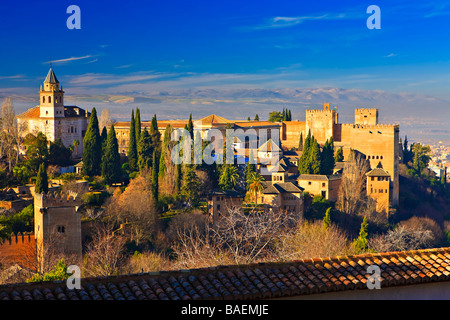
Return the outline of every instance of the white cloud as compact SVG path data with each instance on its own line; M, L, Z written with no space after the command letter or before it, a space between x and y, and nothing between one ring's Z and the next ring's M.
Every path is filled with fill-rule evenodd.
M73 61L81 60L91 58L96 56L93 55L84 55L86 56L77 57L73 57L61 59L49 61L45 63L47 64L50 63L58 64L61 64Z

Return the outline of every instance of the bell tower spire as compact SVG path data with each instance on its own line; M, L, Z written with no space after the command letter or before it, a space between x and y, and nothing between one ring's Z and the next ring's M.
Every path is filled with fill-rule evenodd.
M64 117L64 103L63 105L64 91L59 87L59 82L54 72L52 67L52 63L50 63L50 68L48 73L40 90L40 116L42 117L49 118Z

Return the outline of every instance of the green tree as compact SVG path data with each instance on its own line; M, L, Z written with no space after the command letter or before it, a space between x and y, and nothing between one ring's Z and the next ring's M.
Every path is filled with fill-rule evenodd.
M26 280L26 282L38 282L49 281L64 280L69 278L69 274L67 272L67 267L64 259L60 259L54 269L42 275L38 274L36 274L32 277L31 278Z
M152 119L151 123L150 132L149 132L152 138L152 144L153 148L157 150L158 154L160 153L161 149L161 135L158 129L157 118L156 114L155 114Z
M310 156L309 162L310 162L309 166L310 170L309 169L309 174L321 174L321 156L320 147L318 143L314 138L313 140L309 156Z
M153 149L152 138L146 128L145 127L140 136L140 139L137 146L138 164L139 169L142 170L151 166L152 164Z
M334 149L334 143L332 137L330 137L325 143L321 153L321 174L326 175L331 175L335 166Z
M191 139L194 139L194 129L192 117L192 114L190 114L188 122L187 129L191 136Z
M103 155L102 164L102 175L106 183L110 184L118 182L121 180L121 172L122 172L120 160L120 156L118 148L118 143L114 127L112 124L107 136L105 150Z
M27 147L26 155L29 161L30 161L30 165L34 172L37 172L38 168L41 163L46 163L48 160L49 151L48 148L48 142L46 136L42 132L38 132L36 136L29 134L25 137L24 143Z
M303 150L303 132L300 133L299 143L298 150L301 151Z
M254 120L255 121L259 121L259 116L260 115L256 114Z
M138 158L137 151L136 130L136 125L134 113L134 110L132 110L130 125L129 137L128 154L128 160L129 166L131 171L136 171L138 168Z
M221 170L221 174L219 180L219 186L220 186L222 190L233 190L238 183L239 179L239 174L238 169L236 166L232 165L223 165Z
M158 200L159 185L158 182L158 166L159 160L157 156L157 150L155 149L153 150L152 165L152 191L154 200L157 202Z
M197 206L199 202L200 181L195 171L195 165L186 165L185 168L184 178L184 182L181 190L182 194L188 202L188 206Z
M292 121L292 117L291 110L288 110L288 114L287 121Z
M330 207L326 210L325 215L323 219L323 225L325 228L329 228L331 224L331 211L332 207Z
M361 224L360 230L358 238L353 241L352 244L353 248L355 249L356 253L362 253L368 250L368 223L366 218L365 215Z
M343 148L341 147L339 147L336 152L335 157L335 163L338 162L342 162L344 159L343 152Z
M55 142L51 142L50 145L48 156L48 163L51 164L60 166L64 167L69 165L72 163L71 159L71 155L72 153L70 149L65 147L61 139L57 139Z
M279 111L273 111L269 113L269 117L268 121L271 122L279 122L283 121L283 116L281 112Z
M80 145L80 141L77 139L76 138L73 142L73 144L75 148L75 154L78 154L78 146Z
M101 171L101 167L102 149L101 140L97 115L96 109L93 107L91 114L89 124L85 134L83 141L83 168L82 170L84 175L91 176L100 175Z
M41 163L39 167L38 173L36 178L35 187L35 193L45 193L45 195L48 191L48 178L46 170L44 163Z
M300 174L309 174L311 170L310 167L310 158L312 137L310 131L308 131L308 135L306 137L303 147L302 153L299 159L299 163L298 168Z
M137 144L140 139L141 131L141 124L140 109L138 108L136 108L135 121L135 127L136 141Z
M423 169L427 168L430 160L431 160L431 155L430 157L431 150L429 145L422 145L419 143L415 143L412 150L414 154L413 163L413 168L416 172L416 174L420 176Z
M258 203L257 198L258 193L264 189L264 177L260 174L256 172L251 172L247 178L246 180L248 187L249 192L254 194L256 204Z

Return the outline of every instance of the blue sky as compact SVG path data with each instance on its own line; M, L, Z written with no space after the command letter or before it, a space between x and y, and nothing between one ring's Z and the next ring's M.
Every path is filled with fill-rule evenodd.
M0 92L35 93L46 74L51 59L57 76L66 88L72 88L76 94L84 90L90 93L106 91L121 93L137 90L167 90L173 88L226 88L231 87L260 88L332 87L422 93L450 100L450 23L450 2L440 1L262 1L170 1L46 1L0 2ZM70 30L66 27L67 7L74 4L81 8L81 30ZM366 27L367 7L374 4L381 8L381 30L370 30Z

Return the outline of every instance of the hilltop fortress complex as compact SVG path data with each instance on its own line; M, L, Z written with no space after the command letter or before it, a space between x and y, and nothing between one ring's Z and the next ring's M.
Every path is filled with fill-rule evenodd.
M383 199L389 198L389 206L398 206L399 198L399 154L401 150L399 144L399 125L378 124L378 109L362 108L355 109L354 123L339 123L337 108L331 109L329 103L325 103L323 109L317 110L306 110L305 121L284 121L280 122L258 121L230 120L213 114L204 118L193 121L195 128L200 130L204 139L208 130L217 129L224 134L227 128L239 130L247 135L244 139L235 139L235 148L249 149L249 141L258 141L258 148L267 141L272 139L279 144L281 152L298 147L301 134L305 138L309 132L314 136L318 143L323 145L328 138L333 138L335 148L342 147L344 152L344 160L348 159L348 155L353 150L369 161L372 170L367 190L374 198ZM83 140L89 121L90 112L76 106L64 106L64 91L51 67L39 91L39 105L17 116L19 124L25 122L27 129L23 134L43 132L50 143L60 138L66 147L74 144L75 140L79 140L79 146L74 157L81 157L83 150ZM116 122L114 126L119 144L119 152L126 155L128 148L130 122ZM174 129L182 129L188 124L188 120L158 120L157 124L163 138L166 127L170 124ZM152 121L142 121L141 128L150 127ZM257 157L259 161L262 153L258 150Z
M298 147L301 133L305 139L309 131L317 139L318 143L323 145L328 138L333 138L335 148L343 147L345 161L352 150L358 152L364 159L368 159L371 169L382 166L382 171L389 176L389 190L383 189L384 197L388 194L389 203L392 207L398 205L399 199L399 171L398 167L400 147L399 142L399 125L383 124L378 124L378 109L362 108L355 109L355 123L339 123L337 109L330 109L329 103L325 103L323 109L317 110L306 110L306 121L284 121L280 122L229 120L214 114L198 120L193 121L196 127L201 129L203 133L210 129L217 129L225 133L225 128L248 130L253 129L257 136L262 129L267 133L267 139L271 139L271 136L278 136L283 150L287 150ZM128 149L129 129L129 122L116 122L115 129L119 144L119 152L126 154ZM182 129L188 124L188 120L158 120L158 127L162 137L166 128L169 124L175 129ZM151 121L142 121L142 129L151 126ZM375 181L381 179L375 176Z

